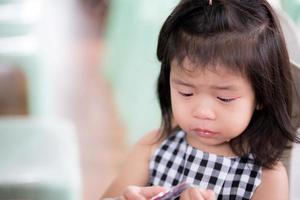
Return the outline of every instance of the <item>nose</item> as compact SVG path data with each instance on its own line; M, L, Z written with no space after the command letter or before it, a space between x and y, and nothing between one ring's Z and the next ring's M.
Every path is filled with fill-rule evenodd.
M211 105L208 103L202 103L201 102L197 104L193 107L192 114L194 118L196 118L204 120L214 120L216 118L216 114L213 108L213 105Z

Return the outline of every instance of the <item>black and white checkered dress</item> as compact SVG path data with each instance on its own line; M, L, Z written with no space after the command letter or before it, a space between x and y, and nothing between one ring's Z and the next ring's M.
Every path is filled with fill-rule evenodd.
M214 190L218 197L217 199L228 200L245 200L250 199L261 180L261 168L253 158L253 156L249 155L241 157L226 157L204 152L189 145L185 138L185 133L180 131L165 140L155 152L150 161L150 181L149 185L159 185L169 188L185 180L187 182L199 187Z

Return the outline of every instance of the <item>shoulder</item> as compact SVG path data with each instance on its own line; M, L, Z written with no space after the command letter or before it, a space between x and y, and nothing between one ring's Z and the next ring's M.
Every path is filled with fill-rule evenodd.
M139 155L142 151L144 154L144 156L146 156L149 158L155 150L159 146L162 141L161 134L159 130L153 130L153 131L146 133L143 137L139 139L137 143L134 145L131 153L139 152Z
M272 199L273 200L288 200L288 178L286 170L282 162L277 162L273 168L269 169L263 168L262 173L261 183L256 190L253 196L252 200Z
M133 147L129 153L123 165L120 170L120 172L109 187L105 193L103 197L116 196L120 195L123 190L126 186L132 185L145 186L148 182L148 169L150 158L152 154L153 149L155 149L159 143L159 135L160 135L159 131L155 130L148 133L139 140Z
M158 130L154 130L144 135L133 147L128 156L126 163L131 164L132 164L132 161L144 161L148 164L150 157L153 151L156 149L160 142L160 133ZM136 165L137 163L133 164Z
M129 153L125 162L125 166L127 165L131 166L132 165L134 166L139 165L142 163L148 163L151 153L155 148L157 145L159 137L159 131L155 130L146 134L141 138L140 138L136 144L134 144L129 152Z
M150 132L149 132L142 137L137 143L136 146L139 146L147 150L149 154L150 156L157 147L158 149L158 147L164 139L165 138L161 137L161 132L158 130L154 130Z

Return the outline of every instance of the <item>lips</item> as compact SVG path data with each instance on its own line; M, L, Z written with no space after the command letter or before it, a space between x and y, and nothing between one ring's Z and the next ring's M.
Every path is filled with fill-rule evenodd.
M208 137L206 138L212 137L217 134L216 132L205 129L193 129L192 132L197 135L203 137Z

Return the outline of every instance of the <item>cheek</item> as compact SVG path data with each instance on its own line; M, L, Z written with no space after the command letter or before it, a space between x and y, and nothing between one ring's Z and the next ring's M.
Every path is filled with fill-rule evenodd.
M223 122L224 126L227 126L229 130L230 129L237 133L240 132L240 133L244 131L247 127L252 117L254 109L252 104L246 104L242 103L241 106L237 107L234 111L228 112L226 116L223 116Z
M171 101L173 116L176 122L180 124L181 123L185 121L185 120L188 116L189 109L188 104L187 104L180 99L175 93L175 95L171 93Z

